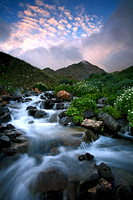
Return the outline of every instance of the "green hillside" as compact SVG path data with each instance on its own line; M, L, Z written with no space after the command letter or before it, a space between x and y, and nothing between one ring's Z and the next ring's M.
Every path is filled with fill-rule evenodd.
M58 81L56 77L45 73L41 70L38 68L31 65L27 63L26 62L14 57L2 52L0 52L0 85L11 88L12 87L16 87L16 88L20 87L24 88L31 87L37 82L41 82L45 84L50 87L52 86Z

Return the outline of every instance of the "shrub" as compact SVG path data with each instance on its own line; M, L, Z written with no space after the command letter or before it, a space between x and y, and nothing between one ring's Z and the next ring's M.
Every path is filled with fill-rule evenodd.
M73 85L73 91L76 96L80 97L84 95L87 95L89 93L94 93L98 91L98 89L96 85L94 84L92 84L86 81L83 81L79 82Z
M98 111L98 109L96 103L91 99L85 97L85 98L83 97L79 97L81 98L77 98L72 101L70 107L66 112L66 115L74 117L73 118L74 122L78 124L78 123L82 123L83 119L83 111L88 110L93 110L96 114Z
M59 90L64 90L68 92L72 92L73 90L72 91L72 86L68 84L61 84L57 86L56 86L54 90L55 94L57 94L57 92L61 91Z
M128 110L133 110L133 87L126 89L121 95L117 97L115 105L116 108L121 111L121 113L126 115L128 114Z
M33 87L34 88L38 88L39 91L44 91L48 90L48 88L45 84L41 82L38 82L34 84Z
M111 106L107 106L105 107L101 110L104 110L102 111L110 115L116 119L123 117L122 116L121 112L118 110L117 109L117 108Z

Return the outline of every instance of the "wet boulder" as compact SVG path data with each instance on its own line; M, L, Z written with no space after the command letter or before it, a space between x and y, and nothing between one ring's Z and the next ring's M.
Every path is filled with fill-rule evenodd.
M57 98L63 101L71 101L72 99L72 97L70 93L65 91L66 90L62 90L57 93Z
M48 92L45 92L45 96L49 99L51 99L55 97L54 92L50 91L46 91Z
M86 153L83 155L79 155L78 157L79 161L88 160L88 161L94 159L94 156L91 154L87 152L88 153Z
M46 109L52 109L54 105L54 102L53 101L48 99L48 100L42 102L41 104L41 108Z
M4 108L0 108L0 123L5 123L10 121L11 119L10 110L6 107L2 107Z
M101 199L108 200L112 200L113 198L113 187L111 183L106 180L102 178L101 178L94 187L92 187L88 189L88 193L87 195L88 199L93 199L97 200Z
M113 132L116 132L118 129L118 123L111 115L104 113L102 113L98 115L98 119L103 121L106 128Z
M104 163L99 164L101 165L96 166L97 169L100 177L106 179L108 181L113 181L114 179L114 175L113 175L111 170L109 166L108 166Z
M24 93L24 96L28 97L31 96L38 96L40 94L36 91L28 90Z
M11 124L7 124L6 127L6 129L11 130L15 130L15 127Z
M34 117L37 118L42 118L48 114L44 111L42 110L37 110Z
M32 185L30 189L33 190L33 193L44 193L49 191L53 191L64 190L66 188L67 184L67 178L62 172L57 169L51 169L51 168L46 171L42 172L40 172L34 185Z
M95 133L90 130L87 130L85 133L84 141L88 143L89 142L95 141L99 138L98 137Z
M37 111L37 107L35 106L29 106L25 109L27 110L36 109Z
M12 95L2 95L2 100L7 102L10 101L12 97L10 96Z
M94 111L89 110L85 110L84 112L83 110L83 115L85 119L89 119L94 117L95 115Z
M13 93L12 98L13 101L22 99L22 94L20 89L19 89Z
M66 117L61 118L59 121L59 123L65 126L70 125L74 124L73 123L73 118L71 117L66 116Z
M83 126L83 127L97 131L100 131L102 127L103 123L102 121L97 121L89 119L84 119L82 123L81 122L81 126Z
M57 103L55 109L59 110L63 110L64 108L64 104L62 103Z
M29 109L28 111L28 115L35 117L35 115L37 111L37 109Z

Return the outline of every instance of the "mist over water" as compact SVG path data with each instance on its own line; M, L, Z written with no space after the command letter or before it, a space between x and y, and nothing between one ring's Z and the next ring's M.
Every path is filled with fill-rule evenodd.
M19 155L15 161L12 161L12 158L8 159L8 157L3 159L2 162L3 162L0 168L0 200L39 200L39 194L34 194L34 188L40 172L45 172L50 168L54 169L58 169L64 174L68 177L75 177L79 180L93 169L94 164L98 164L104 162L111 167L115 169L115 168L131 174L133 176L133 144L132 142L126 140L114 139L108 137L100 136L98 140L89 144L82 141L82 137L84 136L85 129L78 127L64 127L59 124L58 119L58 114L62 111L53 109L49 110L43 109L47 114L45 118L36 119L28 115L28 111L25 109L29 106L35 106L40 110L41 102L40 95L38 96L32 96L32 101L23 103L21 102L10 102L9 107L12 114L12 119L10 122L18 131L23 132L24 136L28 138L29 143L28 152L24 154ZM87 152L91 153L95 157L94 160L88 161L79 162L78 155L81 155ZM53 155L50 150L54 147L57 147L58 153ZM53 115L57 115L57 121L51 122L49 121ZM131 181L133 181L133 177L131 176Z

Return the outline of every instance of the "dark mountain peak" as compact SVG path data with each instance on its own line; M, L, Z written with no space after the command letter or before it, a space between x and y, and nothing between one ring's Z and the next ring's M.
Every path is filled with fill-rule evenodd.
M87 77L91 74L97 73L102 74L100 73L105 73L105 71L97 66L94 65L85 60L80 61L82 62L76 63L75 63L66 67L59 69L55 71L56 73L57 74L62 76L73 77L77 79L82 79Z

